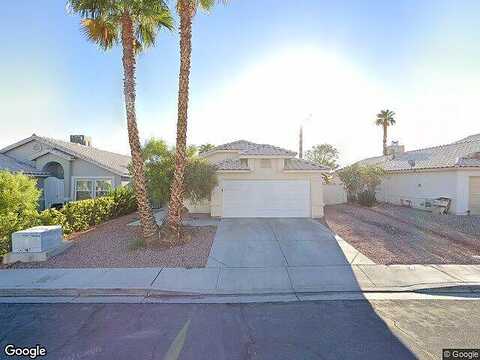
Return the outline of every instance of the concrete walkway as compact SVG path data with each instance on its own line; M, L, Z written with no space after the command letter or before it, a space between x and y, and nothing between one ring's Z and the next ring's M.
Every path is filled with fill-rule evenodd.
M298 266L255 268L196 268L192 269L176 268L117 268L95 269L17 269L0 271L0 296L43 296L134 295L144 296L179 295L255 295L278 294L297 296L301 294L343 292L355 293L413 291L428 289L445 289L450 287L457 291L480 292L480 265L334 265L330 266Z
M198 297L213 296L245 296L256 297L281 296L284 301L298 300L303 296L318 294L346 293L351 294L407 292L434 289L446 292L449 288L456 292L475 293L480 297L480 265L377 265L319 223L308 219L227 219L220 222L206 268L113 268L91 269L18 269L0 270L0 297L39 296L139 296L144 297L173 296L186 296L193 301Z

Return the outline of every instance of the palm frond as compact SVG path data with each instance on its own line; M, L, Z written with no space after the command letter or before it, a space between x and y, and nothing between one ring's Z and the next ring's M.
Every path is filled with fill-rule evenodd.
M376 115L376 119L375 124L379 126L386 126L393 125L397 122L394 118L395 114L396 113L392 111L387 109L388 110L384 110L380 111L381 112Z
M97 44L101 49L107 50L111 48L119 42L119 23L115 21L109 21L109 19L104 18L100 18L95 19L89 18L81 20L82 32L87 39Z
M135 17L135 35L138 40L142 43L144 48L150 47L155 45L155 40L159 29L164 28L171 30L175 29L174 28L174 20L170 13L168 9L165 8L154 14L143 14Z
M84 18L94 18L103 14L110 9L115 5L115 0L68 0L66 7L68 13L75 13L79 15Z

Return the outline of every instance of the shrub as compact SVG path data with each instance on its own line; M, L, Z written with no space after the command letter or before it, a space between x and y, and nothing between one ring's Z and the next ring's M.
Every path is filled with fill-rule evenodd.
M142 154L145 162L145 170L149 195L154 204L163 206L169 201L171 185L173 181L175 166L175 149L170 147L162 140L151 138L145 145L142 150ZM197 151L195 147L189 146L187 150L187 162L185 172L185 197L194 202L210 198L211 192L217 184L217 179L215 167L197 156Z
M378 166L369 165L365 166L354 164L344 168L337 172L347 191L349 201L356 201L370 203L373 193L373 202L375 202L375 190L378 185L381 184L383 178L386 174L385 170ZM362 200L359 200L361 196Z
M113 217L117 217L132 213L137 210L137 204L134 191L131 186L125 186L123 187L117 188L111 191L108 196L112 198L113 202L113 206L112 215Z
M370 191L368 190L364 190L357 195L357 199L360 205L370 207L376 204L375 192Z
M186 167L185 176L185 183L186 197L195 203L196 203L204 199L210 200L211 192L219 182L216 175L216 168L205 160L199 158L189 159Z
M131 213L136 210L136 203L134 193L130 186L119 188L112 191L106 196L93 199L89 199L67 203L59 212L63 214L65 218L64 225L60 224L65 229L70 232L84 231L93 226L97 225L110 219ZM62 221L63 219L58 219Z
M41 193L36 184L36 180L21 174L14 174L4 171L0 171L0 256L9 251L11 246L11 233L30 227L35 224L38 213L37 209L38 203Z
M58 210L54 209L48 209L41 212L38 216L38 225L61 225L63 230L64 234L69 234L73 232L72 228L70 226L64 213Z
M60 225L65 235L73 232L84 231L107 220L134 212L137 208L134 192L130 186L121 187L112 191L106 196L67 203L61 210L49 209L38 213L37 206L41 191L37 189L35 180L23 175L15 175L5 172L0 172L0 256L11 250L11 233L38 225Z

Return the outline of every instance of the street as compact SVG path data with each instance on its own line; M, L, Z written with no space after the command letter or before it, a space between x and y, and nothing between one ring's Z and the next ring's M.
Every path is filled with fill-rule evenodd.
M33 347L38 344L46 348L47 355L38 359L200 359L408 359L441 359L442 348L480 348L480 301L434 300L414 300L350 301L331 301L249 304L12 304L0 304L0 328L1 358L9 359L4 352L5 345L12 344L18 347Z

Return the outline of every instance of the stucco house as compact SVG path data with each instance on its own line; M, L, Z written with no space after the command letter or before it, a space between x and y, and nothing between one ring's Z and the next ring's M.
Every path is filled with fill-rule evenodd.
M20 172L38 178L38 185L43 191L43 207L47 208L53 205L60 204L70 201L96 197L105 193L112 188L116 188L129 182L130 176L128 168L131 157L98 149L92 146L90 138L82 135L71 135L70 142L34 135L17 142L0 150L0 168L12 172Z
M216 165L219 185L213 190L210 201L195 205L186 204L190 211L209 213L211 216L220 217L305 217L318 218L323 217L323 205L322 173L331 171L329 169L295 157L296 152L265 144L258 144L243 140L233 142L218 146L211 150L199 155L211 163Z
M415 207L428 210L432 207L432 199L440 197L449 197L452 201L450 212L459 215L480 215L480 134L476 134L449 144L411 151L405 151L404 147L395 142L388 148L388 155L375 157L362 160L358 164L379 165L387 171L388 175L377 189L377 200L390 203Z

